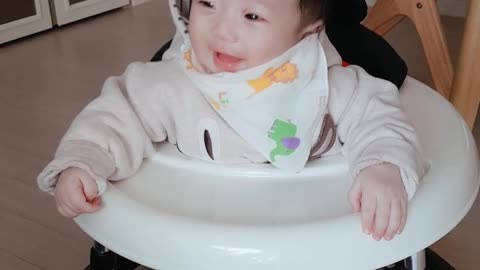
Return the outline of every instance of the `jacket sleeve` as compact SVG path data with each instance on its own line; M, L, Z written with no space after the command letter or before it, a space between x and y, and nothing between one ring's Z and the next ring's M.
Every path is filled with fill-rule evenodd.
M140 99L133 97L143 90L137 88L134 82L138 72L135 65L130 65L125 74L119 77L111 77L105 82L100 96L87 105L75 119L61 141L54 158L38 176L37 181L41 190L52 193L55 187L59 173L68 167L78 167L85 170L97 183L100 195L106 188L106 179L119 180L132 175L139 167L144 157L153 152L152 134L147 134L151 129L142 118L141 108L146 104L139 104ZM160 128L155 136L158 141L166 138L165 132Z
M393 164L399 167L403 182L410 200L413 196L420 180L426 172L428 166L423 156L417 136L414 128L407 118L402 109L397 88L390 82L370 76L361 68L357 66L342 67L336 66L329 69L330 94L330 111L337 125L337 131L340 141L344 144L342 150L348 161L351 169L352 177L356 176L361 170L369 166L385 162Z

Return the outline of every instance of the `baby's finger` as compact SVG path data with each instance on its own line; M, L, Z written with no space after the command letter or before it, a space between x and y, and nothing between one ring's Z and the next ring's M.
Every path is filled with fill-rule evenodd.
M60 213L62 216L67 217L68 217L68 216L64 210L63 207L57 205L57 209L58 213Z
M90 203L94 206L96 206L101 207L102 203L102 201L101 197L97 197Z
M361 213L362 217L362 228L363 232L367 234L371 234L373 231L373 222L377 205L376 204L376 198L372 196L362 196L362 200L361 205L362 209Z
M96 182L88 176L84 176L89 178L87 179L81 179L81 181L83 188L83 192L88 201L92 201L97 197L97 193L98 191Z
M101 207L101 199L98 197L91 202L86 202L81 205L80 208L81 213L92 213L98 211Z
M403 231L405 227L407 219L407 214L408 210L407 201L405 200L401 200L400 204L401 208L401 218L399 227L397 231L397 234L401 234Z
M64 216L68 218L73 218L79 215L77 214L79 213L77 213L71 209L65 206L64 207L60 207L59 212ZM60 210L61 208L61 212Z
M71 210L74 208L72 201L71 203L71 198L63 196L64 195L57 195L56 193L55 198L57 206L57 210L64 216L69 218L75 213Z
M76 205L75 212L76 210L79 214L86 213L91 213L99 210L101 206L97 200L96 203L85 201L82 202ZM94 200L95 202L95 199Z
M384 238L387 240L392 240L395 235L398 231L398 229L400 225L402 217L402 213L401 204L399 201L395 201L391 203L390 212L390 218L388 224L388 226L385 232Z
M375 214L374 229L373 238L378 241L382 239L388 226L389 221L390 217L390 211L391 203L388 201L377 201L377 205Z
M88 198L86 198L83 192L83 190L79 190L76 192L72 193L71 198L70 196L69 200L66 205L73 211L79 214L93 211L92 209L91 211L92 205L88 202Z
M361 208L361 195L360 186L357 180L357 183L354 183L351 189L348 194L349 200L349 201L354 212L359 212Z

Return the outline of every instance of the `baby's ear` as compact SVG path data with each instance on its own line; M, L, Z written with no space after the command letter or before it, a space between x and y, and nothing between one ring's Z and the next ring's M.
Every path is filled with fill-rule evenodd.
M305 26L302 31L302 37L305 37L311 34L317 33L323 30L324 24L323 20L318 20Z

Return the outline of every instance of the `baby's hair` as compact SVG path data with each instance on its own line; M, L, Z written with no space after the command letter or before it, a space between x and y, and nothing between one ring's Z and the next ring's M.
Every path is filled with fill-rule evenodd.
M303 16L302 21L307 24L312 23L319 20L325 21L330 11L330 2L333 0L299 0L299 4L300 10Z

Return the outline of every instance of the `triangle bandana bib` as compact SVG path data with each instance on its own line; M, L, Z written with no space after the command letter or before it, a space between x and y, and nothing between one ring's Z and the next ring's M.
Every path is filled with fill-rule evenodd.
M208 74L198 72L193 68L194 56L191 47L186 44L181 48L184 57L182 65L188 75L197 86L210 104L235 132L249 143L276 167L290 171L299 171L304 167L309 157L315 130L319 126L325 112L328 95L328 75L326 59L317 34L312 34L278 57L260 66L232 73L228 72Z

